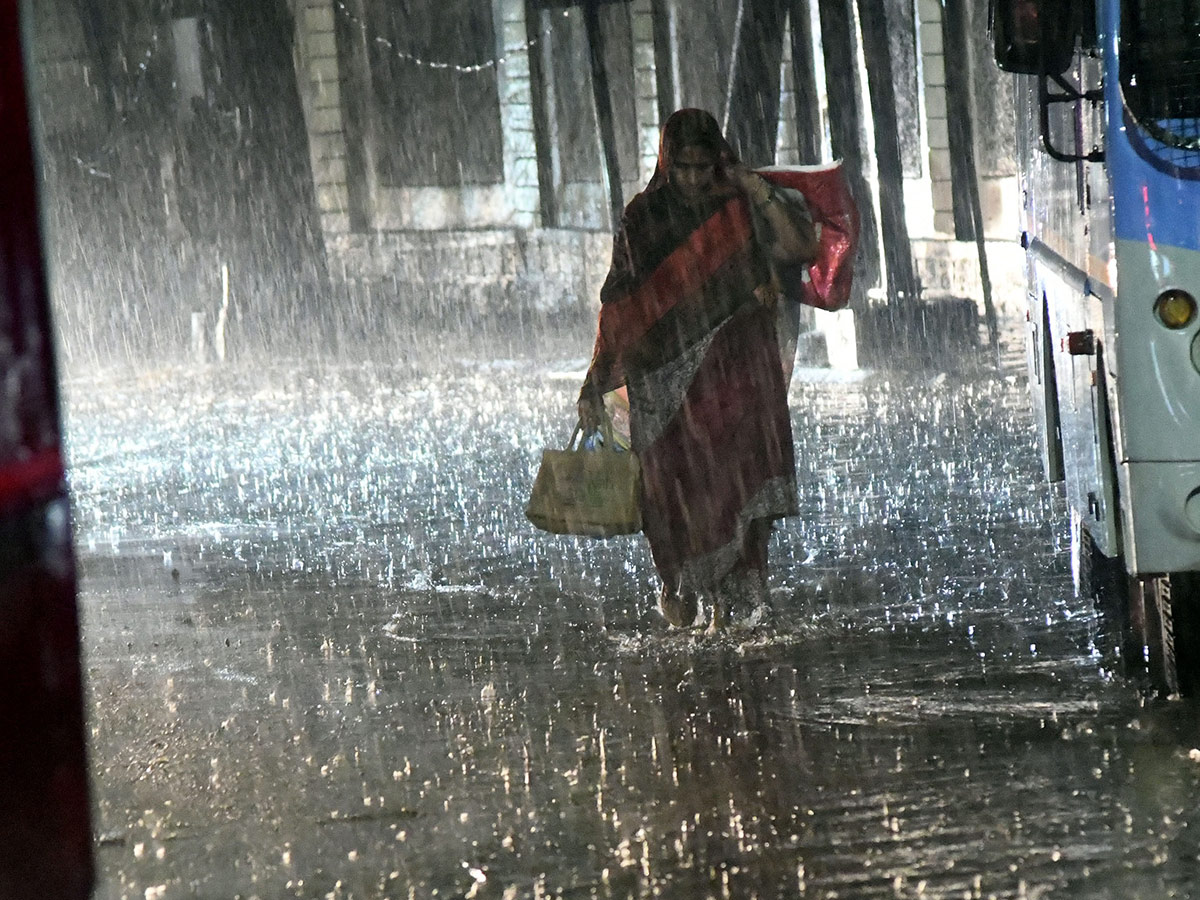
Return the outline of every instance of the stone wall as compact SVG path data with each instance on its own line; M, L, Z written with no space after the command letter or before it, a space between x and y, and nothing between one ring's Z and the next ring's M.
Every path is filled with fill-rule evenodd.
M611 240L607 234L577 230L534 228L387 232L372 234L349 234L335 237L329 247L345 281L394 285L396 294L415 316L436 316L469 307L481 314L593 315L610 260Z
M925 128L927 134L930 186L934 233L954 236L953 198L955 187L952 182L947 95L947 74L943 43L943 16L941 0L918 0L917 8L919 27L918 34L924 82ZM987 159L978 157L980 198L985 233L990 240L1016 240L1019 196L1015 175L988 171ZM983 96L977 94L973 102L976 147L986 144L990 130L998 129L1007 136L1011 129L989 121L982 113L994 111L994 104L983 102ZM986 20L986 4L978 0L969 12L969 18L976 24ZM994 78L975 77L976 89L986 91L993 86ZM958 63L960 72L967 65L983 66L991 64L987 58Z
M657 161L659 138L659 116L657 78L653 37L653 16L651 0L633 0L631 8L635 74L636 104L638 124L640 171L640 181L643 185L653 174Z
M973 298L978 305L980 313L984 313L978 252L975 243L940 239L914 239L913 246L916 274L921 281L924 299L933 300L948 298ZM987 240L986 246L989 274L992 287L993 302L1001 316L1017 316L1025 311L1025 252L1016 241L1001 241Z
M611 243L608 234L541 227L525 6L521 0L493 0L497 41L497 71L503 139L504 181L501 185L454 188L382 188L372 185L366 228L352 229L350 211L351 177L342 97L351 78L338 54L336 17L348 15L340 0L296 0L296 63L310 135L310 147L330 272L351 284L392 284L397 299L422 314L437 312L439 307L467 307L495 312L521 308L541 313L591 309L608 266ZM653 115L653 53L648 0L638 0L633 26L646 45L637 49L639 111Z
M341 110L342 81L335 32L335 0L293 0L293 12L296 30L295 51L300 95L308 128L310 152L320 218L327 245L331 237L348 233L350 228L346 132Z
M524 0L493 0L504 169L503 184L478 186L381 188L368 177L360 187L369 197L356 225L351 211L353 167L349 165L345 103L348 92L361 89L362 66L347 65L345 47L339 59L338 19L360 8L355 0L293 0L296 25L296 64L308 124L317 198L331 272L352 284L391 284L402 301L429 313L438 303L492 310L527 308L540 313L593 308L609 261L610 239L608 232L546 228L541 221L530 62L530 29L526 28ZM918 0L917 40L922 74L922 135L928 170L905 186L916 265L928 296L977 296L980 291L975 247L954 242L941 13L939 0ZM653 170L657 149L659 114L651 0L632 0L629 7L634 41L632 58L642 182ZM1007 308L1010 295L1019 295L1019 266L1014 266L1015 232L1007 224L1016 195L1012 178L984 179L982 190L997 304ZM778 144L782 163L795 157L790 78L783 78L785 119Z
M927 137L934 228L936 232L953 235L954 227L948 117L947 113L946 76L942 32L942 10L939 0L918 0L919 38L924 83L926 116L925 129Z

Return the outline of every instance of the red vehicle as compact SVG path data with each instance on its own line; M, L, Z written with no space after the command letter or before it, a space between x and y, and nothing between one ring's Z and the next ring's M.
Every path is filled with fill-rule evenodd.
M0 900L87 898L91 891L93 874L74 565L46 281L41 236L36 173L25 82L19 0L0 0L0 110L6 138L0 142Z

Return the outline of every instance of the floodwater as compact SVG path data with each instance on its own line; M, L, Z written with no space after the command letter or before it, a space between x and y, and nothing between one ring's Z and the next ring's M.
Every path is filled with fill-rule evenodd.
M521 514L542 447L567 441L585 344L502 354L442 351L438 362L234 362L227 366L69 378L67 413L77 527L101 900L120 898L856 898L1190 898L1200 863L1200 731L1181 703L1151 704L1116 673L1089 601L1073 597L1062 499L1041 481L1015 330L998 371L970 352L943 364L843 374L800 368L791 387L803 512L773 539L772 626L739 626L719 637L670 631L652 609L653 571L641 538L576 539L535 532Z

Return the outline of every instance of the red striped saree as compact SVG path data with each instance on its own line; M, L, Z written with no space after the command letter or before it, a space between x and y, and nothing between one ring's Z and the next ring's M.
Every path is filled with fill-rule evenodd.
M745 558L749 534L766 522L797 513L794 450L773 309L762 303L756 293L771 283L771 272L744 196L714 196L709 208L696 211L667 188L642 192L628 206L614 246L613 264L602 292L597 339L588 383L602 393L626 386L630 405L630 438L643 466L643 527L663 582L687 590L710 590Z

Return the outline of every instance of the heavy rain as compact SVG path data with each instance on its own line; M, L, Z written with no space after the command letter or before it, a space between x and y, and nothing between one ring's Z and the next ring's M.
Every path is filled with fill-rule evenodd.
M1157 701L1141 679L1125 675L1109 625L1074 587L1065 497L1044 479L1029 404L1020 283L1003 281L1015 236L1000 198L989 230L999 314L978 261L970 208L936 201L933 64L927 3L605 2L298 0L258 4L53 1L36 5L30 35L79 590L98 898L504 898L1189 898L1200 866L1200 732L1189 704ZM653 168L661 113L686 104L710 107L754 164L846 161L865 224L849 337L844 314L805 314L788 391L800 514L778 522L771 541L770 616L738 616L720 633L670 627L656 609L656 569L641 535L593 539L538 532L523 514L543 448L567 445L592 347L617 195L628 201ZM968 3L977 113L1001 122L977 145L984 179L1011 189L1011 90L985 57L985 3ZM879 121L879 23L893 69L891 126ZM815 137L794 127L804 121L803 58L813 76ZM835 40L846 40L860 62L838 73L828 63Z

